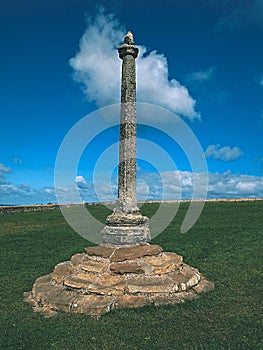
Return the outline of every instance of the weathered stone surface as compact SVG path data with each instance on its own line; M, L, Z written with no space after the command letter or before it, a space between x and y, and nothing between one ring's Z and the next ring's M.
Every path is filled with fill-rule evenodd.
M169 274L169 276L173 282L173 283L177 284L178 288L178 290L183 291L195 285L199 282L200 278L200 274L196 272L197 270L188 266L190 268L186 268L182 270L174 272Z
M78 265L82 263L85 259L86 258L84 253L80 254L76 254L72 256L70 261L72 265L77 267Z
M56 315L57 313L58 312L54 310L49 307L34 307L33 310L35 312L39 312L46 318L48 318Z
M112 213L114 214L109 215L106 219L106 224L110 226L135 226L143 224L149 221L148 217L142 215L140 212L136 213L129 213L117 212Z
M144 276L140 278L130 278L126 280L128 292L133 294L136 293L167 293L175 291L179 288L178 287L172 280L172 279L164 275L165 276Z
M116 202L116 206L113 214L108 216L106 220L106 224L101 233L103 244L128 245L144 244L150 241L149 219L141 214L136 202L136 73L135 60L138 54L138 48L134 45L129 43L133 42L132 34L128 33L125 37L125 43L119 47L119 57L123 60L122 65L121 105L120 132L119 154L118 175L118 198Z
M156 306L165 305L172 305L184 302L187 300L191 300L198 297L199 296L191 291L181 291L183 292L179 292L167 295L161 294L163 295L158 294L154 294L149 297L150 301Z
M197 269L186 264L183 264L183 268L181 271L181 273L185 275L188 280L186 283L187 288L195 285L200 281L201 277L201 276L198 270Z
M68 287L76 289L84 289L88 290L97 280L98 279L98 275L91 273L89 273L79 272L77 275L69 276L65 278L63 284Z
M60 289L54 288L49 293L45 295L45 302L46 306L48 304L51 309L57 310L61 310L66 312L70 312L72 304L77 297L78 297L78 293L75 291L68 291L64 289Z
M106 312L110 311L111 307L115 300L115 298L110 296L87 295L86 295L81 295L78 300L76 300L72 306L72 312L83 313L92 316L98 316L105 312Z
M32 291L28 291L30 292L24 292L23 295L24 298L23 299L25 302L29 303L32 307L36 307L37 306L37 302L35 298L34 299Z
M98 273L103 273L107 271L109 265L107 262L103 261L97 261L89 259L88 259L81 263L80 268L85 271L89 272Z
M62 283L63 279L67 276L75 273L77 270L73 268L70 264L70 262L66 261L68 262L63 262L55 266L55 268L51 276L52 280L53 280L57 283Z
M153 269L154 273L160 275L168 273L176 270L179 269L182 263L182 256L178 255L175 253L164 252L166 253L163 253L159 256L152 256L146 257L144 258L145 262L153 266Z
M102 236L102 240L103 244L127 245L136 245L148 243L150 239L150 235L149 222L144 223L139 225L123 226L118 226L106 225L101 232Z
M94 284L89 287L89 292L106 295L120 295L124 293L125 284L123 278L119 276L114 276L110 274L103 274Z
M91 256L96 256L104 258L109 258L115 250L117 248L113 246L96 246L94 247L88 247L84 249L87 254Z
M122 308L135 308L142 307L151 303L148 298L142 295L135 296L133 295L123 295L118 297L116 303L116 307L117 309Z
M110 258L110 261L113 262L122 261L132 259L140 258L145 256L156 255L162 252L162 248L157 245L153 245L146 244L142 245L126 247L122 247L115 250L113 254Z
M122 105L121 108L120 133L119 165L118 170L118 199L116 207L117 211L129 213L134 212L138 209L136 201L136 73L135 60L138 54L138 49L136 46L125 43L119 47L119 57L123 60L122 65L122 75L121 98ZM127 40L127 34L124 40Z
M199 284L194 286L193 288L195 292L199 294L203 293L208 292L214 289L214 287L215 287L213 282L209 281L202 277L200 282Z
M34 284L32 290L34 298L38 293L45 292L53 288L51 284L51 274L49 274L38 278L37 279Z
M91 316L98 317L103 313L115 308L135 308L151 304L158 305L176 304L199 297L199 294L214 289L214 284L206 280L197 269L182 262L182 257L174 253L162 252L162 247L147 244L142 245L119 247L121 246L104 246L91 250L91 255L85 253L74 255L70 261L61 263L56 266L53 273L39 278L35 282L31 292L25 293L24 298L34 309L46 316L51 316L58 310L70 312L84 313ZM104 259L101 255L108 255ZM95 253L99 255L90 256Z
M129 273L133 273L137 274L144 273L144 269L139 265L135 262L123 262L125 263L111 264L110 266L110 270L115 273L122 274Z

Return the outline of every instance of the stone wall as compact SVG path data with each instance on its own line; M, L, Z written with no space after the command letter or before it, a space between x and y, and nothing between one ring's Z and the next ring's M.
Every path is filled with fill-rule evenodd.
M16 213L31 212L40 211L55 210L60 208L61 206L62 205L55 204L41 204L37 205L33 205L15 206L0 206L0 214L12 213ZM69 206L73 206L73 204L69 204L71 205L63 205L65 207ZM83 205L81 204L74 204L77 205Z
M43 211L59 209L61 207L81 206L84 204L65 204L61 205L57 204L37 204L35 205L10 206L0 206L0 214L11 213L30 212L39 211ZM230 202L253 201L263 201L263 198L219 198L215 199L208 199L204 201L206 202ZM95 205L99 204L106 205L106 206L111 205L113 206L115 202L103 202L99 203L95 202L90 202L92 203L85 203L85 205ZM168 201L163 201L166 203L189 202L192 200L170 200ZM160 203L160 201L158 200L152 200L150 201L146 201L146 203ZM138 201L139 204L145 202L142 202ZM197 201L199 200L194 200Z

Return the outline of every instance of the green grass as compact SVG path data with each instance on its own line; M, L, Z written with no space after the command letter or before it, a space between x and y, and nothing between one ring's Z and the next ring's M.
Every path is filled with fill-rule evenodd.
M117 310L104 315L98 321L84 315L59 313L54 318L44 318L40 313L34 313L29 305L23 302L23 292L30 290L35 279L51 272L56 264L69 259L75 253L82 252L84 247L91 244L71 230L58 210L43 212L8 214L0 216L1 283L0 292L0 349L135 349L262 349L262 319L260 315L262 299L262 220L263 201L255 202L228 202L206 203L204 210L196 225L184 235L179 230L188 206L187 202L182 204L174 220L168 228L151 243L160 244L166 251L174 251L183 255L185 262L198 268L209 279L215 282L215 290L203 295L198 299L174 306L152 307L124 310ZM101 205L88 208L99 220L104 220L109 211ZM150 216L158 209L158 204L148 204L143 206L143 213Z

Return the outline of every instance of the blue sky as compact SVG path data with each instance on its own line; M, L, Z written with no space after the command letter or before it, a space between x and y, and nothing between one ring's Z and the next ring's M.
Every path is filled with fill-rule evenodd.
M262 0L152 1L97 1L71 0L23 1L11 0L0 4L0 41L1 45L0 66L0 114L1 118L0 141L0 204L22 204L55 202L54 179L55 162L62 141L71 128L85 116L120 100L120 62L116 50L126 30L132 30L141 55L137 60L137 100L162 107L179 117L192 129L206 156L209 175L208 197L263 197L263 4ZM170 190L171 199L178 197L178 187L182 192L183 198L190 198L192 189L191 165L178 145L161 131L166 127L177 128L172 119L152 114L149 121L152 127L138 127L138 137L153 143L170 155L174 166L156 153L156 159L146 160L153 152L145 149L144 158L138 161L138 197L156 199L160 198L163 184ZM92 183L98 181L102 199L112 199L116 193L116 178L117 146L111 146L118 141L118 130L116 126L107 131L105 122L103 133L94 139L83 153L75 175L62 191L66 192L78 188L83 199L89 201L97 200ZM102 153L110 148L107 161L103 158L96 171L97 180L93 178L95 165ZM110 175L112 187L105 181ZM179 185L175 185L174 177L178 177ZM143 123L148 124L144 115ZM160 175L164 183L160 185Z

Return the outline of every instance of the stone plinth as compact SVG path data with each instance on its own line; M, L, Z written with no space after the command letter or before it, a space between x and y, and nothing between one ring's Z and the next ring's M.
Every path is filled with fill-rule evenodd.
M141 215L139 212L129 214L116 212L111 215L107 217L105 226L102 231L102 244L127 245L131 245L142 244L146 243L150 241L150 237L149 220L146 216Z
M143 244L134 246L116 246L112 245L98 246L85 248L84 253L72 256L71 260L58 264L51 274L38 278L35 282L31 292L25 293L25 301L29 302L35 310L49 316L53 315L59 310L70 313L83 313L98 318L102 314L114 309L125 308L135 308L147 305L156 305L175 304L198 297L200 293L209 291L214 288L214 284L206 280L198 270L184 263L182 256L172 252L164 252L160 246L156 245Z

